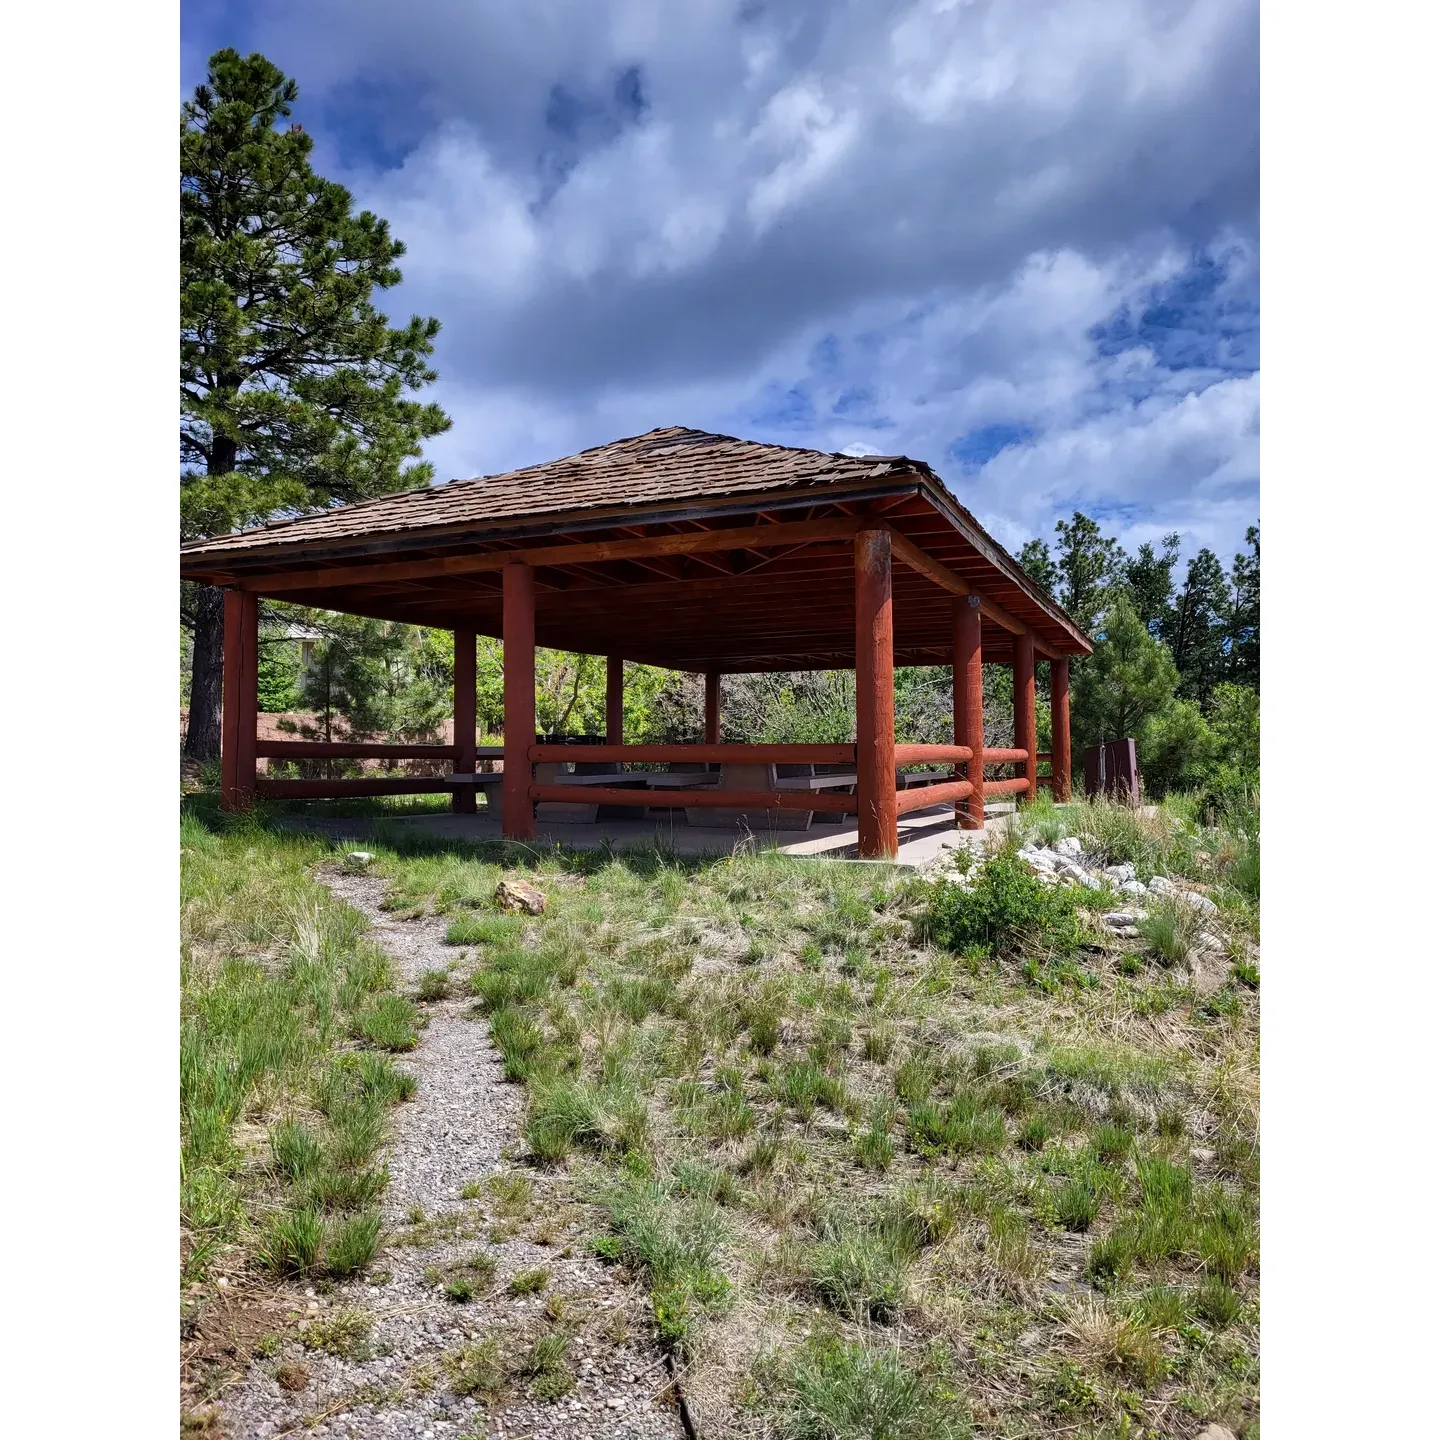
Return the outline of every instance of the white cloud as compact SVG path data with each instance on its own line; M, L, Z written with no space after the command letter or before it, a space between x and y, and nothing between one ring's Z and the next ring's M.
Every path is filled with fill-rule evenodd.
M937 465L1007 544L1048 528L1064 504L1108 505L1130 534L1158 525L1226 545L1255 513L1257 379L1177 366L1139 344L1105 355L1089 333L1120 308L1142 314L1153 287L1181 273L1193 246L1231 245L1234 276L1253 264L1258 130L1256 0L975 0L971 3L712 0L494 3L471 0L315 0L302 7L266 0L243 21L249 33L204 34L187 20L186 65L220 42L262 49L301 81L300 117L318 138L317 163L389 220L408 247L405 284L386 308L441 317L438 396L457 422L430 450L442 475L494 471L671 422L772 433L793 443L914 454ZM969 430L1008 424L1030 437L969 471L946 454ZM767 396L798 391L814 411L784 422L763 420Z

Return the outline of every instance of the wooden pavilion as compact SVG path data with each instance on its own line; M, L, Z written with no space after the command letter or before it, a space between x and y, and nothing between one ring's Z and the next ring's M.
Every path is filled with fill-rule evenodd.
M862 857L894 856L900 814L952 802L962 828L983 827L985 797L1034 795L1042 782L1068 800L1070 772L1068 657L1091 651L1087 637L955 500L928 465L902 456L848 456L762 444L674 426L517 471L391 495L185 546L181 576L226 589L222 802L243 809L257 795L311 797L452 790L454 809L475 811L475 662L477 633L503 638L504 740L500 806L503 835L523 841L536 835L536 802L654 803L642 789L535 781L534 765L573 761L839 764L854 766L855 794L674 790L667 804L855 813ZM257 600L261 596L354 614L451 630L455 636L454 746L257 741ZM853 668L856 673L856 742L848 745L723 745L719 678L724 673ZM535 645L608 656L606 743L581 747L536 743L534 665ZM625 745L622 730L623 663L627 659L706 675L705 742L697 745ZM894 733L894 665L953 665L954 745L896 745ZM263 758L432 758L454 763L451 775L304 781L256 777L256 759ZM1014 742L1009 749L984 748L981 659L1014 669ZM1050 660L1053 756L1036 750L1036 657ZM937 783L899 790L896 767L921 763L953 766ZM986 764L1014 767L1010 778L985 780Z

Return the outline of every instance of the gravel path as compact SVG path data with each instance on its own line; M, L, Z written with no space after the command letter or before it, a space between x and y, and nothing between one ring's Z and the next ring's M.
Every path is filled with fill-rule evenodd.
M562 1180L527 1171L535 1197L523 1216L511 1213L487 1191L478 1199L462 1199L461 1188L507 1168L501 1154L516 1140L523 1109L523 1090L505 1082L486 1027L464 998L432 1003L419 1049L401 1062L420 1079L416 1097L397 1109L386 1159L391 1177L384 1210L392 1241L359 1283L292 1290L295 1312L323 1322L343 1312L364 1312L370 1331L347 1356L331 1355L292 1339L222 1398L223 1421L233 1440L270 1440L288 1433L327 1437L435 1437L568 1437L585 1440L650 1440L684 1433L668 1395L667 1371L650 1341L643 1295L583 1251L584 1219L562 1193ZM563 1296L575 1389L555 1402L535 1402L515 1383L504 1405L452 1392L444 1357L486 1336L498 1336L502 1355L514 1359L548 1328L546 1305ZM410 988L426 970L447 968L462 953L444 943L446 922L434 918L397 920L379 908L387 883L364 875L328 873L320 877L339 896L364 914ZM495 1282L470 1304L454 1304L423 1277L427 1267L458 1267L481 1251L496 1261ZM510 1297L505 1287L516 1272L542 1266L552 1275L543 1294ZM424 1210L425 1224L407 1223L415 1206Z

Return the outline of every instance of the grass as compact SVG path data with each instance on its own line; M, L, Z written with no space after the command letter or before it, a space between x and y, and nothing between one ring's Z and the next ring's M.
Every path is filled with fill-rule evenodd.
M1150 954L1164 967L1184 966L1201 932L1202 918L1198 910L1179 895L1167 896L1156 899L1138 921L1138 928Z
M221 819L198 797L183 803L181 819L181 981L180 1054L182 1284L200 1287L203 1306L222 1256L227 1273L269 1274L275 1281L356 1274L371 1262L383 1242L377 1206L389 1177L373 1160L387 1130L389 1110L413 1095L416 1081L382 1052L414 1044L413 1006L394 992L395 977L385 956L367 936L364 919L313 878L312 869L332 855L321 841L271 830L258 821ZM202 1392L233 1365L223 1326L207 1325L200 1345L188 1349L182 1381L187 1393Z
M597 1220L586 1248L643 1287L651 1335L681 1363L721 1433L827 1438L1012 1435L1191 1433L1213 1418L1249 1440L1258 1417L1257 998L1249 983L1257 910L1246 881L1245 834L1204 828L1193 805L1169 804L1152 817L1103 806L1036 806L1019 817L1041 839L1076 833L1095 855L1203 886L1221 908L1205 922L1226 947L1235 978L1207 1001L1158 966L1149 942L1118 942L1097 923L1115 896L1039 888L1004 854L946 880L758 853L691 861L663 853L543 852L392 836L374 847L397 906L439 915L474 956L456 970L524 1100L523 1156L464 1194L484 1204L498 1236L549 1218L556 1204L586 1203ZM519 1271L508 1284L543 1301L514 1340L477 1335L445 1359L443 1382L466 1394L559 1399L574 1381L563 1346L585 1321L552 1284ZM352 1075L334 1105L278 1108L314 1138L276 1134L265 1168L314 1177L329 1165L359 1083ZM547 893L546 913L521 921L490 909L497 880L517 870ZM496 1285L494 1274L454 1263L433 1279L458 1304ZM325 1227L365 1208L319 1212ZM1191 1168L1192 1145L1214 1152ZM275 1181L299 1200L300 1180Z

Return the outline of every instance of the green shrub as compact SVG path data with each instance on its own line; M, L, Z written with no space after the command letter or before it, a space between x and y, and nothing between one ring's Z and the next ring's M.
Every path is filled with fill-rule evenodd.
M356 1017L355 1028L357 1035L379 1049L398 1052L412 1050L418 1045L417 1013L412 1002L394 993L382 995Z
M331 1231L326 1244L326 1269L332 1276L345 1277L362 1270L373 1258L379 1245L382 1221L379 1210L372 1210L341 1219Z
M966 1440L972 1430L959 1396L944 1380L907 1365L898 1348L879 1350L860 1344L846 1344L829 1336L813 1339L792 1356L779 1379L787 1394L777 1424L783 1440Z
M960 953L975 945L996 956L1026 950L1067 953L1079 944L1083 933L1076 911L1079 894L1069 886L1045 887L1017 855L1006 850L983 862L969 887L943 876L933 883L924 922L928 933L949 951Z
M304 1207L282 1212L271 1219L259 1249L261 1261L276 1274L284 1276L309 1274L318 1261L324 1237L324 1227L319 1213L312 1208Z

